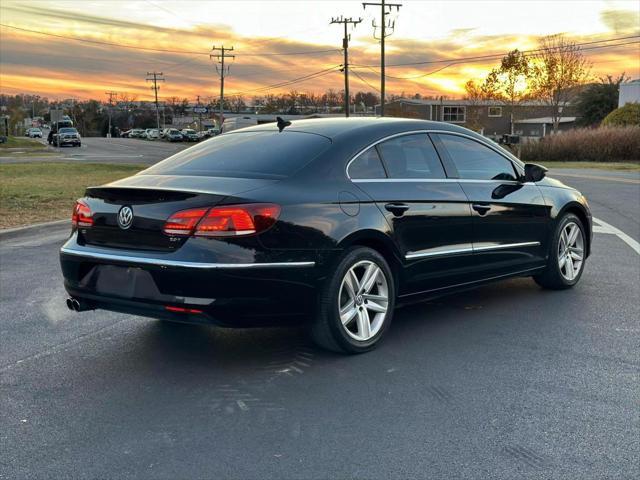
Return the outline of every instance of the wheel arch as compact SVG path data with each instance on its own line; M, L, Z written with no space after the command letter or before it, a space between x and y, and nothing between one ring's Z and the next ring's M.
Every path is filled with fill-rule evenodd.
M585 230L585 240L587 244L587 250L585 258L589 256L591 252L592 235L591 234L592 229L590 217L583 205L576 201L572 201L566 205L561 209L556 217L556 224L565 215L569 213L576 215L582 223Z
M352 233L340 241L339 246L342 249L358 246L368 247L375 250L383 256L387 262L391 270L394 277L394 282L396 286L396 294L400 289L400 285L402 266L401 256L393 240L383 233L376 230L367 229Z

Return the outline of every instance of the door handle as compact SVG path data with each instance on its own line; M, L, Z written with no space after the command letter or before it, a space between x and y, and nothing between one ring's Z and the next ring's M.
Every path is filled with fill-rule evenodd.
M390 212L395 216L401 216L410 208L409 205L402 203L389 203L385 205L385 209Z
M473 204L472 207L477 213L483 216L492 208L488 205L477 204Z

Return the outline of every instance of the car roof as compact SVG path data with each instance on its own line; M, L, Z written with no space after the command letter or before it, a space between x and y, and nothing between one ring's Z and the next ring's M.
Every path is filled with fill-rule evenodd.
M373 136L413 130L440 130L472 134L468 129L444 122L439 122L424 120L387 117L352 117L350 118L321 118L298 120L291 121L291 125L286 127L284 131L294 131L317 134L332 139L342 139L363 134ZM272 131L278 128L276 123L269 123L233 131L228 133L255 131Z

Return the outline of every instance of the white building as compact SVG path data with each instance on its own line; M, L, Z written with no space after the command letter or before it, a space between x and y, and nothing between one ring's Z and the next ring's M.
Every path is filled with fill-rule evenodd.
M618 107L621 107L628 103L640 103L640 79L636 79L628 82L621 83L619 93L619 100Z

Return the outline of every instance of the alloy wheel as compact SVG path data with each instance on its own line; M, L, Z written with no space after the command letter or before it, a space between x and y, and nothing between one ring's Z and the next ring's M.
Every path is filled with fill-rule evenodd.
M582 267L584 256L584 237L581 228L574 222L569 222L563 227L558 244L558 265L562 276L569 281L573 281L579 274Z
M338 298L339 313L342 325L348 335L359 341L367 341L376 335L380 330L386 320L389 303L389 294L388 281L383 270L373 261L363 260L354 264L346 273L342 281Z

